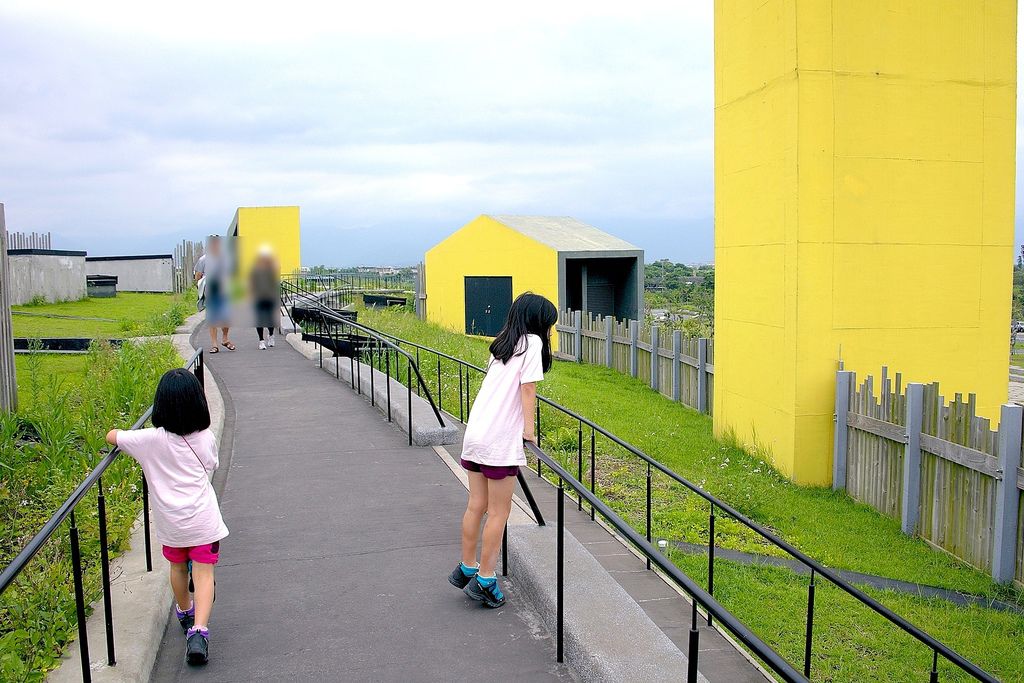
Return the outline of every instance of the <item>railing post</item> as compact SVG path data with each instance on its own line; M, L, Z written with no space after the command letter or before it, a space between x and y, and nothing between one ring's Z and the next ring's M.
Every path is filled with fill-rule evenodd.
M709 541L708 564L708 592L712 597L714 594L714 564L716 540L715 527L715 506L712 502L710 505L709 524ZM712 614L708 610L707 619L708 626L712 625Z
M904 533L912 536L917 533L920 510L920 493L921 459L920 440L923 412L923 394L924 384L910 382L907 386L906 417L906 426L907 442L905 448L903 467L902 516L901 526Z
M152 558L150 513L148 483L144 474L141 475L142 487L143 517L144 525L144 542L146 561L146 568L147 572L153 572Z
M105 631L108 665L113 667L116 663L115 654L110 584L109 556L105 498L102 477L97 480L97 488L98 492L97 505L101 562L101 579L103 595Z
M652 540L652 472L650 462L647 463L646 480L646 539L649 544ZM651 570L651 561L649 556L646 557L646 569Z
M678 403L681 399L681 369L680 364L682 332L679 330L673 330L672 353L672 399Z
M687 683L697 683L698 677L699 639L697 601L695 596L691 594L692 610L691 628L689 632L688 662Z
M200 384L205 390L205 379L204 356L204 350L200 347L198 356L193 371L194 376L196 377Z
M1017 485L1017 473L1021 463L1022 417L1024 417L1024 407L1009 403L1001 406L1001 411L998 435L998 454L1001 477L996 483L995 520L993 542L992 575L997 582L1009 583L1014 580L1017 549L1017 530L1020 494Z
M615 320L613 315L608 315L604 317L605 329L605 363L608 368L614 367L614 326Z
M710 412L708 404L708 383L707 362L708 338L698 338L698 345L697 372L697 410L702 413L706 414Z
M558 489L557 510L557 581L556 632L557 662L562 663L563 658L564 582L564 484L560 476Z
M815 596L815 571L812 566L810 576L810 580L808 588L808 599L805 629L804 675L808 680L810 677L813 635L814 604Z
M638 329L639 323L635 320L629 320L630 351L630 375L637 378L638 372Z
M86 609L82 576L81 556L80 552L79 535L74 510L70 517L70 531L69 529L74 589L76 604L77 625L79 641L83 681L87 682L91 681L91 675L86 618Z
M583 358L582 339L582 311L577 310L573 312L574 320L574 354L577 362L582 362Z
M660 390L660 327L657 325L652 325L651 330L651 347L650 364L651 376L650 385L653 390L657 392Z
M407 390L408 429L408 437L409 445L413 446L413 418L412 414L413 410L412 399L412 363L407 358L407 381L408 385Z
M847 475L848 421L850 389L852 382L852 371L838 370L836 377L834 429L833 468L833 489L838 491L846 489Z

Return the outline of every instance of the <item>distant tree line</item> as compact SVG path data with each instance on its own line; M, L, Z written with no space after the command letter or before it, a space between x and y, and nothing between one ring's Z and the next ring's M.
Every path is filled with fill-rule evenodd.
M645 265L645 305L648 322L655 322L670 329L680 329L689 336L702 337L712 337L714 325L714 302L715 272L713 264L689 265L664 259Z

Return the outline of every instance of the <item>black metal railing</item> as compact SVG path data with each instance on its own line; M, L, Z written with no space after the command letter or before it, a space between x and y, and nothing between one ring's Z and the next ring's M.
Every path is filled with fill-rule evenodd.
M106 645L107 664L113 667L116 663L111 596L109 547L107 535L106 503L102 477L121 452L115 445L107 453L7 567L0 574L0 596L5 592L66 520L70 522L69 535L83 682L91 681L90 659L86 617L87 604L84 588L80 539L75 511L92 487L96 485L101 577ZM143 506L145 549L147 571L152 571L152 550L148 492L148 485L143 474L141 495ZM200 347L183 367L191 370L205 388L204 355ZM132 430L141 428L151 417L152 409L151 405L132 426Z
M384 372L387 381L386 400L387 420L392 420L390 382L392 375L391 352L395 354L395 379L401 384L401 374L398 358L399 354L406 359L406 381L409 445L413 444L412 391L426 398L441 427L445 426L439 392L436 401L420 370L420 360L418 351L414 357L393 341L393 337L357 322L352 318L328 309L309 292L293 282L282 281L282 303L286 308L291 302L293 312L295 301L303 301L307 308L306 324L313 327L313 333L306 335L319 343L319 366L323 367L325 346L334 353L336 377L340 378L340 358L348 355L350 366L350 378L353 390L362 393L362 371L357 369L357 363L367 359L369 367L371 405L377 405L373 371ZM545 525L544 517L523 474L520 471L517 478L535 520L541 526ZM344 335L339 331L347 327L362 333L362 339L357 335ZM503 544L503 560L507 565L507 551ZM460 421L464 420L462 415L460 402ZM413 384L413 373L417 381Z
M302 301L307 310L303 330L319 347L319 363L322 368L324 347L333 352L336 365L336 375L340 380L340 358L346 355L349 359L352 388L362 393L362 377L361 362L366 361L370 369L369 375L371 404L376 405L375 376L379 370L385 373L386 411L388 421L392 421L391 381L393 367L396 381L402 384L400 358L405 360L408 430L409 445L413 444L413 392L426 399L439 425L446 426L442 414L421 374L417 361L411 354L375 330L360 324L348 316L327 307L312 293L291 281L281 281L286 307L291 301L293 308L297 301Z
M578 490L577 505L581 511L585 500L589 504L592 520L598 512L608 520L607 514L591 500L596 498L596 472L597 436L601 436L641 461L646 469L645 531L642 539L648 547L652 541L652 478L655 473L660 473L704 499L709 504L708 527L708 596L714 596L715 530L716 516L722 514L736 521L801 563L808 570L807 605L804 621L804 648L802 665L803 677L810 679L813 645L816 581L824 579L927 647L932 653L929 680L934 683L939 680L938 663L940 656L977 680L996 683L997 679L966 658L854 586L834 572L740 512L730 505L591 420L539 394L534 426L539 446L543 447L541 405L547 406L577 425L577 450L575 482L588 490ZM471 373L485 374L485 368L443 352L375 329L378 334L388 338L397 345L413 349L418 362L422 353L433 355L436 360L436 391L439 403L443 394L441 360L458 365L459 421L467 420L472 398ZM584 431L589 431L589 488L583 485L585 460ZM542 468L551 459L537 457L537 476L542 476ZM661 563L639 548L646 557L647 568ZM718 616L714 610L707 610L707 622L710 627Z

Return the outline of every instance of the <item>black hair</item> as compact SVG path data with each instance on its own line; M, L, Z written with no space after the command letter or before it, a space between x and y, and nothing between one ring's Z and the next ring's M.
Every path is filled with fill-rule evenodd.
M211 423L210 413L204 391L198 380L193 374L182 368L168 370L160 379L155 395L151 420L154 427L162 427L167 431L182 436L209 428Z
M542 340L542 366L545 373L550 369L552 361L550 345L550 334L552 326L557 322L558 314L555 305L545 297L529 292L525 292L517 297L512 303L504 326L490 346L490 351L494 358L506 364L513 356L525 353L525 346L519 342L527 334L536 334Z

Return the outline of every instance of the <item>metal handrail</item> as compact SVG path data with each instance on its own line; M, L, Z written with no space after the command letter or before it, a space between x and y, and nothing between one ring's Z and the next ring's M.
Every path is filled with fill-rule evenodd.
M324 320L329 320L336 325L349 326L366 334L403 356L416 376L418 384L422 389L429 404L440 426L445 427L445 422L423 377L417 362L412 355L398 345L388 339L382 333L340 315L333 310L325 306L310 293L303 290L293 283L282 280L282 290L286 291L290 290L291 294L311 300L318 315ZM410 393L413 388L409 386Z
M660 552L616 513L533 442L525 442L527 449L539 460L544 462L559 478L558 523L558 533L560 538L564 528L564 493L563 482L569 484L587 503L595 508L616 530L690 595L693 607L688 656L689 673L688 680L696 682L699 656L699 634L696 609L698 604L711 614L760 659L785 681L799 682L809 680L802 675L777 652L763 641L707 592ZM563 615L562 553L558 552L559 580L556 590L558 615ZM562 624L558 623L557 628L561 635ZM559 552L563 548L559 537Z
M0 596L6 591L64 521L71 519L70 529L72 560L83 680L89 682L91 678L81 562L78 531L75 519L75 510L93 485L98 485L98 512L101 558L101 567L108 666L116 665L113 635L108 548L106 527L105 498L102 485L102 476L122 451L118 446L112 446L109 451L75 489L11 562L0 574ZM142 481L143 514L147 571L152 571L151 545L147 482L143 473ZM205 376L203 348L198 348L183 368L193 370L201 385L205 385ZM131 430L139 429L151 418L153 409L152 404L132 426Z
M711 506L709 552L709 566L714 561L714 512L718 509L792 556L810 569L809 600L805 658L805 675L809 675L815 579L819 575L919 641L933 651L932 680L938 681L937 660L938 654L976 679L988 683L998 683L998 679L915 625L840 577L839 575L743 514L727 503L683 477L638 448L578 413L538 394L538 402L545 404L598 433L642 460L651 468L661 472L708 502ZM485 368L426 346L386 333L377 331L398 343L431 353L482 373L486 372ZM650 509L648 509L648 533L650 533ZM650 495L650 477L648 473L648 498Z

